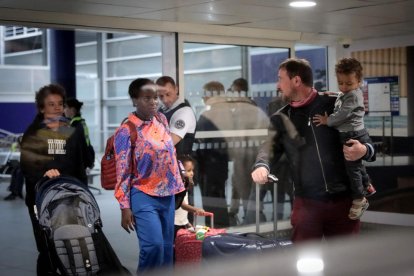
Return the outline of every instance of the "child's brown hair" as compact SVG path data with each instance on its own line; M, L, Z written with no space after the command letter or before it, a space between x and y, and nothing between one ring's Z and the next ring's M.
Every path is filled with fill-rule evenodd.
M358 60L354 58L341 58L335 66L335 70L336 74L343 74L348 75L354 73L355 73L356 78L360 81L362 80L362 72L363 70L362 66Z
M184 154L186 155L181 155L177 157L178 160L182 162L182 163L184 167L184 163L187 162L192 162L195 167L195 159L190 156L189 154Z

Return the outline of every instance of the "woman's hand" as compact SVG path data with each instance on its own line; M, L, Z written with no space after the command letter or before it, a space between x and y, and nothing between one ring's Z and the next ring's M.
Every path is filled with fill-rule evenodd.
M131 210L132 209L126 208L125 209L121 209L122 214L121 225L129 234L130 232L135 230L135 220Z
M60 177L58 176L60 176L60 172L56 169L51 169L47 171L45 171L47 172L43 175L48 177L50 178Z

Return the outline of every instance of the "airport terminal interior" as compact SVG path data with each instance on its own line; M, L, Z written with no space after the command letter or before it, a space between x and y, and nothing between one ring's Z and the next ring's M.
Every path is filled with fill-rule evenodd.
M22 1L0 1L0 223L0 275L36 275L37 250L25 201L18 194L13 200L4 200L9 194L13 166L19 163L20 153L18 140L36 115L35 92L44 85L57 82L65 87L67 95L83 102L82 115L88 125L90 140L96 154L95 165L88 173L88 185L99 206L105 234L121 262L129 271L136 272L139 248L136 235L126 233L120 225L121 213L113 192L102 189L100 181L100 162L107 140L134 108L128 94L128 85L136 78L156 79L165 74L174 78L179 90L179 100L189 103L198 122L207 116L216 117L215 128L201 128L196 132L192 152L196 162L194 195L194 205L216 213L216 226L231 232L254 232L258 229L248 217L246 195L235 195L240 183L247 187L247 197L254 192L250 174L258 149L268 135L269 116L280 108L280 92L277 88L279 63L290 57L304 58L311 63L313 76L313 87L320 93L339 91L334 69L336 62L345 56L359 60L363 68L362 90L364 97L365 114L364 121L376 152L376 161L364 163L377 192L369 200L370 206L361 218L361 234L357 240L340 239L309 246L324 255L325 269L309 274L298 269L296 260L303 251L301 246L278 256L274 263L264 257L262 266L241 261L232 270L220 264L208 264L215 269L182 270L179 275L200 274L281 275L413 275L412 235L414 228L414 58L414 1L370 0L314 0L316 5L298 8L290 6L288 0L185 0L87 1L26 0ZM260 234L274 238L273 223L276 216L278 238L288 239L292 228L290 223L293 195L293 179L279 168L275 174L279 179L276 192L271 184L262 185L260 200ZM201 166L217 168L214 180L219 182L219 196L207 200L201 193L209 184ZM227 107L216 113L211 112L210 98L225 102ZM239 93L234 89L233 80L246 79L247 86ZM221 84L220 88L206 88L212 81ZM276 272L270 268L274 265L285 267ZM209 221L200 217L196 224L205 224ZM340 263L342 257L349 266Z

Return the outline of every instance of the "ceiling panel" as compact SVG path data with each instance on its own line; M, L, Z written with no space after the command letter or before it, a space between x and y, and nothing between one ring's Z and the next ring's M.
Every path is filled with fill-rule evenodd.
M302 37L313 37L317 36L336 37L348 36L356 39L414 34L414 0L316 0L318 6L307 9L293 9L288 6L289 0L115 0L0 0L0 9L5 8L30 11L38 11L120 17L138 19L160 20L172 22L180 22L268 29L284 31L302 32Z
M286 13L287 9L285 8L279 8L259 6L258 5L240 4L236 5L233 3L229 3L225 1L220 2L216 2L184 7L179 9L180 11L187 12L198 12L215 14L219 14L232 15L242 17L251 17L259 19L271 19L276 18Z
M117 6L117 5L133 7L141 7L149 9L156 10L170 9L194 5L209 2L214 2L214 0L173 0L175 1L167 0L114 0L81 0L77 2L95 3L108 4Z
M232 25L241 23L246 21L237 16L221 14L204 13L200 12L194 12L190 13L179 10L165 10L161 11L144 13L133 15L131 17L143 19L159 20L170 21L187 22L198 23L209 24Z
M111 4L103 4L91 3L84 1L64 1L58 0L54 1L48 0L38 0L34 1L21 0L17 1L4 1L0 2L0 7L10 8L31 10L36 11L49 11L67 13L73 13L94 15L111 16L127 16L131 14L142 13L146 12L151 11L151 9L139 7L124 6Z
M402 19L411 19L413 15L414 9L414 1L405 1L401 2L397 1L393 1L396 3L371 6L362 7L357 9L340 10L341 13L348 15L359 15L364 16L368 15L383 18L386 20L387 18Z

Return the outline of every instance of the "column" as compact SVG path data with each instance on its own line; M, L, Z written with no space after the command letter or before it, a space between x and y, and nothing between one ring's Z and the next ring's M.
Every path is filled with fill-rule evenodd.
M50 66L51 82L60 84L64 87L66 91L67 97L76 97L76 70L75 41L75 31L62 30L58 30L51 29L49 32L49 36Z

